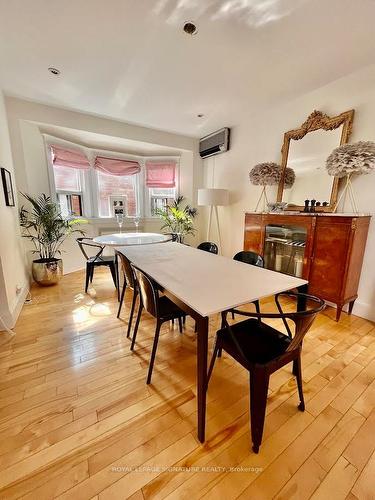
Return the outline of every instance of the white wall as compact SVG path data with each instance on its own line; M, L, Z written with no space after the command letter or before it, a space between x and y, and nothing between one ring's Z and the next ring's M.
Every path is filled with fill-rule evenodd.
M28 280L24 266L24 252L20 234L18 219L18 207L6 207L4 197L2 184L0 181L0 298L0 316L8 327L13 327L28 290ZM13 189L16 197L17 192L17 188L14 171L10 143L7 119L4 102L4 96L0 90L0 166L5 168L11 172L13 183ZM0 331L4 328L0 321ZM17 287L21 287L18 294Z
M201 182L202 171L200 158L197 153L198 143L196 139L137 126L80 113L13 98L7 97L6 102L13 154L19 191L34 195L42 193L50 194L50 189L48 175L48 168L43 137L39 129L39 124L62 127L71 129L103 134L113 137L124 138L181 150L180 167L180 192L186 197L188 202L194 204L196 200L196 191ZM64 272L66 273L81 269L84 265L84 260L73 237L63 245ZM114 221L108 222L101 221L93 221L82 227L87 236L94 236L103 232L113 232L117 229ZM146 220L143 225L143 229L147 231L159 231L161 225L158 221ZM28 260L33 258L29 255ZM197 225L199 230L199 219Z
M231 207L220 207L224 254L230 256L243 248L244 212L254 210L259 191L257 187L250 185L248 178L249 171L255 164L265 161L280 161L281 157L280 153L284 132L300 126L310 113L316 109L331 115L336 115L344 111L354 108L355 112L353 131L350 141L367 140L375 140L375 64L278 107L267 109L261 114L249 116L246 122L242 122L232 129L231 148L229 152L204 161L205 186L212 186L212 172L214 167L215 187L229 188L231 192ZM371 222L370 229L359 289L359 297L355 303L354 313L375 321L375 267L373 261L375 250L375 221ZM358 210L373 214L375 209L375 173L357 178L353 181L358 200ZM270 190L271 198L275 201L275 190ZM298 74L292 74L290 78L298 78Z

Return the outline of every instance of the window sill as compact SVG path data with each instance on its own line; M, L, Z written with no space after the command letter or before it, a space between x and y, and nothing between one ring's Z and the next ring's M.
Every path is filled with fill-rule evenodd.
M112 224L116 224L117 226L117 221L115 218L109 217L87 217L81 216L83 217L76 217L80 219L86 220L90 223ZM140 225L142 225L142 223L149 222L159 222L159 218L157 217L153 217L149 216L151 217L142 217L140 220ZM125 220L125 226L134 224L133 219L133 217L130 217Z

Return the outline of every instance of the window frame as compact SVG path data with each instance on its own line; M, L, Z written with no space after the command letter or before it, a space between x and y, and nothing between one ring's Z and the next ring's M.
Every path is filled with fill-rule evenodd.
M91 169L93 174L93 180L91 185L92 189L92 194L95 201L94 203L95 211L95 218L102 220L107 220L114 219L113 215L105 216L99 216L99 184L98 177L100 172L96 171L95 169ZM140 196L141 187L140 182L141 172L134 175L134 183L137 213L141 213ZM127 216L127 218L132 219L136 217L137 215L133 216ZM142 219L144 217L141 215Z
M180 176L180 158L175 156L170 157L154 156L144 157L143 165L144 201L144 210L145 218L153 220L158 219L158 216L152 214L151 205L151 194L150 190L156 188L150 188L146 186L146 162L156 160L160 161L167 160L176 160L176 171L175 180L176 184L174 190L175 188L174 200L179 196Z

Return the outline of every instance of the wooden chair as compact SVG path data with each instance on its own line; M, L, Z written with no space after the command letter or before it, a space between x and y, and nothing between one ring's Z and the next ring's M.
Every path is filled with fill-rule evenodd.
M148 275L132 264L130 264L135 274L141 299L140 302L135 326L132 338L131 349L133 351L135 343L139 324L143 308L152 316L156 319L156 326L147 379L147 384L151 383L152 372L157 349L158 341L161 327L163 323L171 320L178 319L180 333L182 333L182 318L187 314L182 310L168 298L164 296L159 297L158 286Z
M215 254L218 254L218 247L215 243L211 242L203 242L199 244L197 248L204 251Z
M216 339L208 374L208 384L218 352L223 349L250 372L250 398L251 432L254 453L258 453L262 439L270 374L293 361L293 372L296 377L300 402L298 407L301 412L305 410L302 384L301 361L302 342L304 337L310 328L317 314L324 309L325 305L324 301L311 295L289 292L284 292L276 295L275 300L279 313L257 313L235 310L236 314L247 316L251 318L232 325L227 323L227 312L222 313L222 327L216 334ZM279 299L280 295L308 301L314 305L309 310L283 313ZM261 319L277 318L282 319L286 329L287 335L266 324ZM294 337L287 322L289 318L295 325L295 332Z
M101 266L106 266L110 268L111 273L114 284L117 290L117 276L116 265L114 256L103 256L104 246L93 242L92 238L81 237L76 239L80 249L84 256L86 260L86 270L85 293L87 293L89 282L92 282L95 268ZM95 249L96 253L92 256L87 253L91 249Z
M121 293L119 306L117 316L119 319L124 300L125 292L128 287L133 293L132 303L130 312L129 316L127 332L127 338L129 338L135 309L136 302L138 294L138 290L136 278L130 262L127 257L120 252L116 252L117 256L120 260L122 270L124 278L124 282L123 287Z

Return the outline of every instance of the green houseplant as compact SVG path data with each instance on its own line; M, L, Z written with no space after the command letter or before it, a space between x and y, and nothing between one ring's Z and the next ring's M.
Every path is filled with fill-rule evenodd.
M51 200L49 196L42 194L36 197L21 193L24 198L30 203L31 207L28 209L22 206L20 210L20 223L22 230L22 236L32 242L34 248L33 253L38 255L38 258L33 260L32 267L32 274L35 281L40 285L47 286L56 284L62 276L63 271L61 255L61 246L68 236L73 233L79 233L84 236L84 231L77 228L77 225L85 221L80 219L72 218L66 219L62 217L59 205Z
M183 242L186 235L193 235L195 232L194 223L194 219L197 214L197 209L187 205L183 206L185 198L183 196L179 196L170 204L165 206L165 208L159 208L155 209L155 215L159 216L164 223L161 228L162 230L167 229L169 233L173 236L175 241Z

